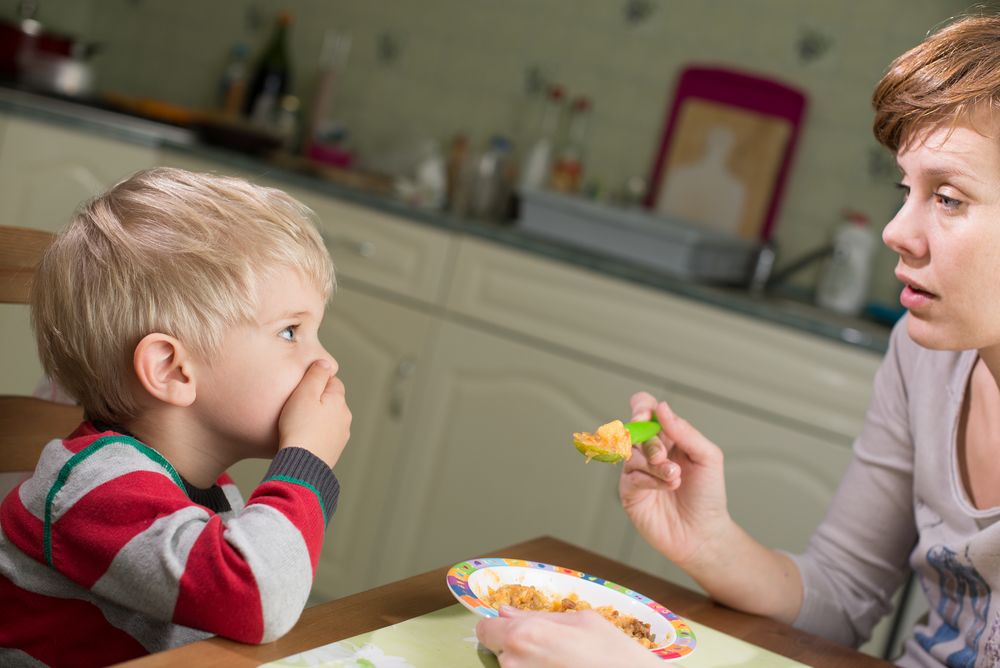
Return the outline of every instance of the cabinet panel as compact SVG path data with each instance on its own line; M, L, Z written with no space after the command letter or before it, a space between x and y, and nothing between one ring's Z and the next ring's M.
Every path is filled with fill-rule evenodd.
M313 602L342 597L389 581L377 571L377 556L385 549L387 517L397 498L391 481L403 459L401 450L410 443L404 436L403 423L416 409L415 401L421 395L413 389L421 381L423 348L433 328L433 321L425 313L386 302L345 288L334 296L321 329L321 340L340 365L339 377L343 380L353 417L351 439L335 470L342 487L338 507L329 526L312 593ZM231 473L246 496L259 482L270 462L251 459L234 467Z
M346 284L356 281L398 295L426 302L439 302L450 253L451 234L435 228L399 218L372 208L353 204L324 193L261 174L253 174L175 152L165 152L162 158L164 164L197 171L210 171L241 176L253 182L282 189L312 208L318 216L320 229L327 243L334 261L338 278Z
M541 535L552 535L612 556L620 556L630 526L616 497L620 466L586 462L572 446L572 432L591 428L626 413L628 396L637 389L637 381L456 323L444 323L436 338L425 387L429 395L406 438L409 457L400 481L399 510L391 515L393 541L385 553L386 574L396 579L456 560L478 556L487 550Z
M455 277L448 299L449 308L472 317L632 369L716 397L743 404L813 429L831 432L846 448L859 432L870 395L870 387L880 356L735 314L707 305L473 239L463 239L457 257Z
M153 164L154 154L152 149L8 115L3 120L0 138L0 220L2 224L58 231L68 223L73 212L82 202L97 194L127 175ZM0 375L0 394L30 394L43 374L29 324L28 307L20 305L3 305L0 309L0 336L5 348L3 371Z
M57 231L67 224L71 215L80 203L104 190L135 171L152 166L156 157L155 149L17 117L8 117L0 153L0 219L7 224Z

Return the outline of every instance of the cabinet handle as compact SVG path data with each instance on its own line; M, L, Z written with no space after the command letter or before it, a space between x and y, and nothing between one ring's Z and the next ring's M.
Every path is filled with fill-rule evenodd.
M357 255L367 259L375 256L377 248L375 242L368 240L358 240L343 236L335 236L327 234L322 234L323 237L330 246L336 248L345 248Z
M416 362L410 359L404 358L399 363L394 374L390 393L388 410L391 418L398 421L402 416L405 408L405 400L406 394L405 390L406 380L412 376L416 369Z

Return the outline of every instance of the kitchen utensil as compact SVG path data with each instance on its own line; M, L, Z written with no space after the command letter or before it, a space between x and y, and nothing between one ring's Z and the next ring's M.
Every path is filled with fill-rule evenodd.
M655 420L629 422L625 423L625 427L629 432L633 445L637 445L645 442L656 436L661 430L660 424Z
M34 51L23 54L19 61L19 81L32 88L48 93L78 98L87 97L93 94L95 85L95 74L91 64L79 58L41 51Z

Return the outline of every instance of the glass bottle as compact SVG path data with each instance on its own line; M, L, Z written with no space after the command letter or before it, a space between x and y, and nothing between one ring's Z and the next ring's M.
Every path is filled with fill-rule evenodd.
M553 147L558 122L561 116L564 102L564 92L561 86L555 85L549 87L545 99L538 133L525 158L522 166L519 187L520 192L538 189L544 187L551 171Z
M280 100L290 91L291 75L287 41L288 27L291 22L291 15L287 12L282 12L277 15L271 38L256 65L247 93L243 109L244 115L257 124L268 127L273 126Z
M569 193L577 192L580 187L584 166L584 159L591 104L589 98L581 96L574 99L571 105L566 139L557 152L549 184L552 190Z
M233 46L230 58L220 82L220 105L225 116L238 117L243 106L248 67L247 62L248 50L245 44L239 43Z

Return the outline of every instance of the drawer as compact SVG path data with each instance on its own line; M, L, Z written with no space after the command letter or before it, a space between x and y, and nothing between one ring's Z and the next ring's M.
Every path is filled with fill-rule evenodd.
M165 151L161 163L197 171L208 171L244 177L252 182L281 189L312 208L319 218L319 226L333 258L338 281L359 283L429 303L439 301L452 235L446 232L327 195L319 190L295 185L267 173L255 173L173 151Z
M728 312L715 307L474 239L462 239L457 250L456 268L447 301L449 310L593 359L634 370L656 384L666 384L685 392L775 415L793 427L819 431L848 446L860 431L880 356L787 328Z
M310 192L288 191L313 208L320 220L320 229L331 253L338 277L355 281L428 303L439 302L442 297L442 285L453 239L449 233L374 210Z

